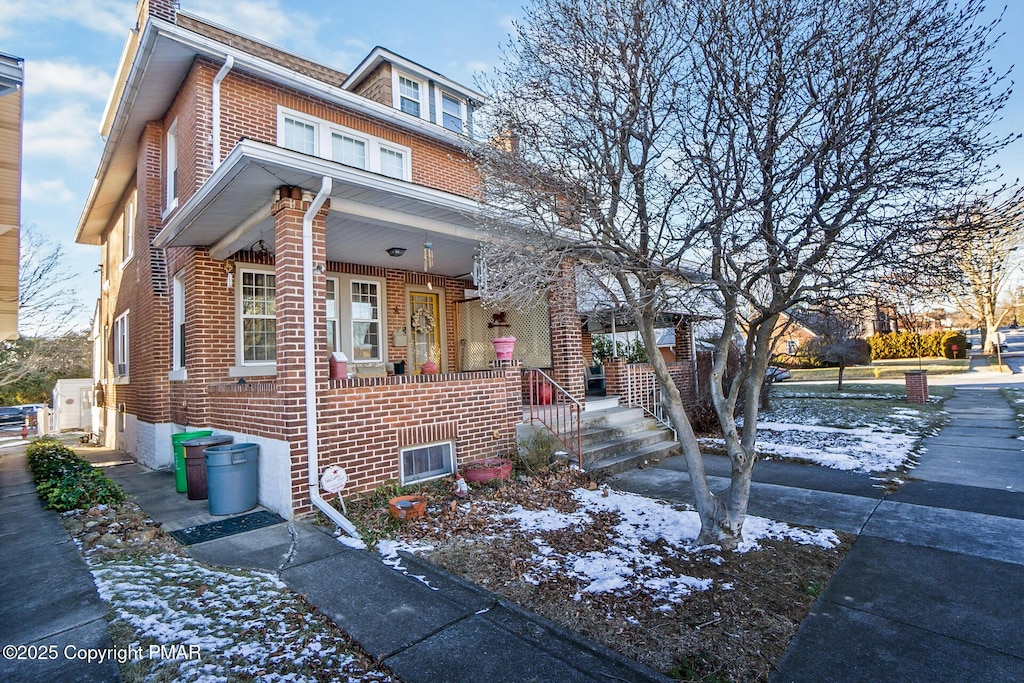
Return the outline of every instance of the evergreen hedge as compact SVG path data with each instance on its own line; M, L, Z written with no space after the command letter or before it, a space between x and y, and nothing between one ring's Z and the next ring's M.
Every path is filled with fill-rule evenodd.
M92 507L96 505L117 505L125 501L125 494L119 486L107 478L101 471L54 438L45 437L33 441L26 448L28 465L33 475L39 497L44 501L45 507L61 512Z
M878 334L868 337L872 360L899 359L922 357L937 357L962 359L967 357L967 341L965 335L952 331L937 331L925 334L906 331ZM956 352L952 350L956 345Z

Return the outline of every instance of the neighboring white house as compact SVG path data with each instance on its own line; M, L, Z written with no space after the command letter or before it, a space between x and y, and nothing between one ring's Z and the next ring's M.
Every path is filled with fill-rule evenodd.
M93 390L94 386L92 379L88 378L81 379L66 379L58 380L52 392L52 413L51 432L57 433L67 431L87 430L91 429L92 417Z

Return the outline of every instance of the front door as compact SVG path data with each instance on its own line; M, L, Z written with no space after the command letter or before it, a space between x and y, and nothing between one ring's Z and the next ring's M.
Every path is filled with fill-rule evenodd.
M420 374L422 365L429 359L435 362L439 368L443 369L442 339L441 332L440 298L437 292L410 291L409 295L410 327L409 361L411 374Z

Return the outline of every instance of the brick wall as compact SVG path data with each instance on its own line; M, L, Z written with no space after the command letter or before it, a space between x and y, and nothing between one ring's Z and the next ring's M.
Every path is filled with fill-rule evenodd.
M410 148L412 164L412 182L436 189L467 197L478 197L478 177L471 164L457 148L399 128L391 124L234 70L221 83L222 118L222 157L228 153L242 137L277 145L277 107L282 106ZM200 84L207 93L218 65L199 59L192 71L197 73L193 82ZM207 133L199 130L200 139L209 148Z
M399 478L399 449L408 446L454 439L457 461L461 463L480 458L507 455L515 448L515 425L522 416L518 389L520 370L516 368L488 372L443 374L430 376L395 376L384 378L330 381L327 390L318 390L319 433L319 462L321 469L333 464L344 466L350 480L345 493L367 491ZM310 512L306 486L307 459L293 451L293 497L297 501L296 514Z

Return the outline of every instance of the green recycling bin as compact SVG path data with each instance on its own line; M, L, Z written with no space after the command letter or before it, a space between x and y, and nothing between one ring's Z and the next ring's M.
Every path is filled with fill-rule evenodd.
M210 515L226 515L244 512L256 506L258 501L258 468L259 446L252 442L207 447L204 451L207 470L207 489Z
M213 434L213 430L197 430L199 431L185 432L172 435L172 441L174 456L175 487L177 493L185 493L187 489L186 465L185 462L184 449L182 445L183 441L209 436Z

